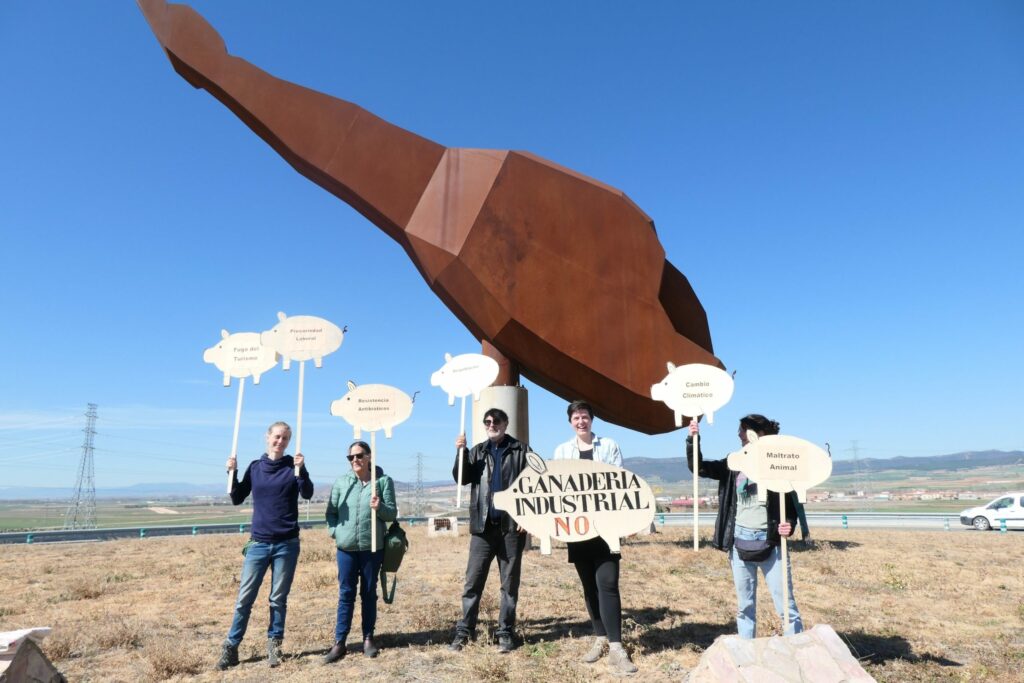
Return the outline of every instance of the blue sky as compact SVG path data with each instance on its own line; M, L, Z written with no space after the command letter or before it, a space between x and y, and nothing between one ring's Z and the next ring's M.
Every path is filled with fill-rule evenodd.
M566 3L295 3L193 2L224 38L231 52L278 76L357 103L392 122L448 146L528 150L620 188L653 218L669 258L689 279L707 311L717 354L737 375L734 399L702 433L708 454L733 450L737 417L759 411L781 421L784 432L831 445L834 456L847 458L855 440L863 457L931 455L965 450L1024 449L1021 409L1024 279L1018 274L1024 224L1024 6L1014 2ZM218 482L230 447L236 394L201 357L222 329L259 332L274 325L276 313L318 315L351 328L343 346L317 370L307 366L303 444L314 479L329 480L340 472L351 429L327 411L349 379L420 391L412 418L377 446L381 465L400 480L414 480L416 453L423 452L426 479L449 477L459 413L428 380L446 353L477 352L478 344L427 287L399 246L345 204L299 175L212 97L187 85L172 69L134 3L44 3L12 0L0 4L0 130L0 222L6 259L0 277L5 322L0 329L0 486L71 486L76 476L86 402L97 402L96 486L165 481ZM276 370L246 392L239 449L242 462L261 453L267 423L295 419L298 373ZM570 436L562 400L530 384L531 445L544 456ZM596 432L616 438L627 456L679 456L683 433L652 437L598 422ZM587 251L567 234L565 250Z

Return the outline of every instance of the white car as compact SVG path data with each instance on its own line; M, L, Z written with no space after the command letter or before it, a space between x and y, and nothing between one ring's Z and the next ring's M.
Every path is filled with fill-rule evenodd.
M987 530L1001 527L1001 520L1005 519L1007 529L1024 529L1024 492L1013 492L1004 494L985 505L967 509L960 513L960 520L963 525L971 526L979 530Z

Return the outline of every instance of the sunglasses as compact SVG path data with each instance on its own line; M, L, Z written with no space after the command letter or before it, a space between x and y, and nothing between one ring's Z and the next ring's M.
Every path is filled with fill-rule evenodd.
M348 461L352 461L355 459L361 459L368 456L370 454L363 452L355 454L350 454L346 456Z
M505 423L500 420L493 420L489 418L482 421L485 426L499 426Z

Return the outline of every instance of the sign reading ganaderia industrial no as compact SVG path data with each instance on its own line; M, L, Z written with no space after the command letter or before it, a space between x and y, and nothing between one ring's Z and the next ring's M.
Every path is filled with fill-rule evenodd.
M620 538L648 528L656 511L654 495L648 484L635 473L610 465L587 460L559 460L547 462L531 452L528 457L530 463L507 489L494 495L494 507L504 510L522 527L541 540L541 553L551 554L551 539L572 543L591 539L599 536L605 540L613 552L620 552Z

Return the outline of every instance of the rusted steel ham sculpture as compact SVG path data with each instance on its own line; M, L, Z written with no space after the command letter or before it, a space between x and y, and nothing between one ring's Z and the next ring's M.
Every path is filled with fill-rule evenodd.
M144 14L175 69L188 82L211 93L302 174L352 206L401 245L434 292L476 337L518 365L523 375L565 399L586 398L604 420L651 434L675 429L672 411L649 397L650 386L663 374L666 362L723 365L714 357L705 311L684 275L666 260L651 219L621 191L526 152L447 148L387 122L354 104L274 77L242 59L229 55L219 34L192 8L156 0L138 0Z

